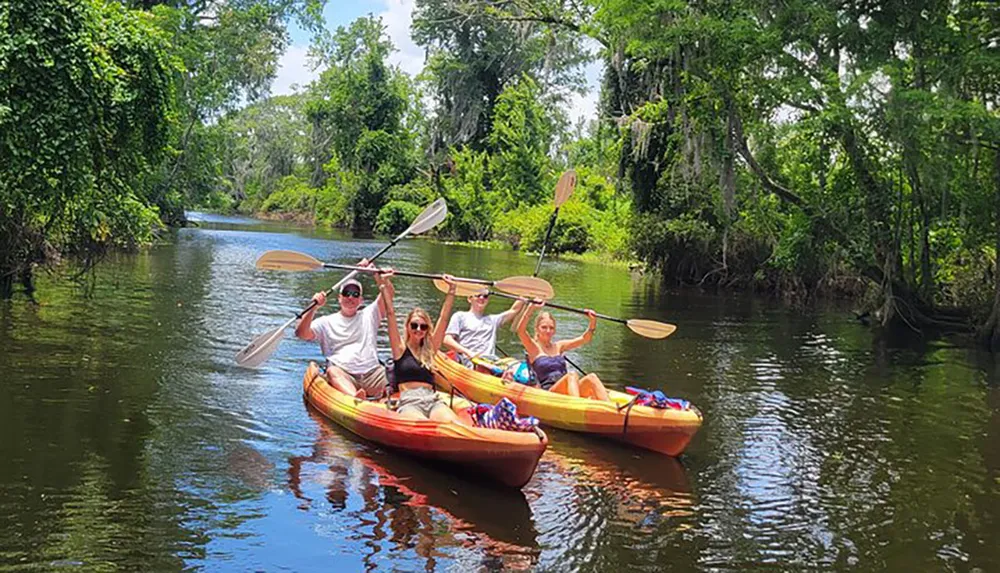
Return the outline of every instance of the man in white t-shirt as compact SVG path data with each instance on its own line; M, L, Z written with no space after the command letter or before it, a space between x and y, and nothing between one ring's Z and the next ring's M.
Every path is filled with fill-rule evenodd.
M383 297L379 294L374 303L362 309L362 287L359 281L351 279L342 284L338 296L340 311L313 320L315 311L326 303L326 295L322 292L316 293L313 298L318 304L303 316L296 330L296 336L304 340L317 340L327 360L326 374L330 384L349 395L378 399L385 395L388 385L385 367L379 362L376 350L376 343L379 324L386 315ZM384 279L393 273L388 269L388 273L375 275L380 288L392 288L391 282Z
M509 310L498 314L486 315L484 311L489 302L489 292L487 288L476 294L468 297L471 310L456 312L451 316L443 343L445 347L462 355L468 360L474 357L495 357L497 332L502 325L510 322L517 314L523 305L523 301L515 301Z

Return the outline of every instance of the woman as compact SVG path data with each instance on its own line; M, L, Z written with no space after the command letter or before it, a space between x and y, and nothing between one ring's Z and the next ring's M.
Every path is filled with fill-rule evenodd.
M517 333L528 355L528 362L541 388L554 392L580 397L592 398L605 401L609 400L607 391L597 376L591 372L581 379L576 373L567 371L567 362L564 353L590 342L596 327L597 318L594 312L588 309L589 327L582 335L572 339L557 341L553 340L557 324L549 311L539 313L534 322L535 338L530 337L527 331L527 324L530 316L545 304L536 301L530 305L518 324Z
M436 394L431 366L434 358L442 343L451 311L457 285L452 275L443 275L450 288L436 325L432 329L430 316L420 307L411 310L404 323L404 336L400 337L394 309L394 289L387 273L385 276L375 275L386 306L389 338L394 360L394 376L400 395L397 412L404 417L414 419L429 419L442 422L457 421L457 415Z

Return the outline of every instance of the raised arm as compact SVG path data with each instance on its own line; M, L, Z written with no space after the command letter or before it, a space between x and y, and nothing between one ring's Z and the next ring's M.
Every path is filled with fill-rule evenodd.
M597 318L593 310L585 309L589 317L589 325L586 331L578 337L557 342L558 348L560 353L566 352L572 350L590 342L596 329Z
M524 307L525 303L522 299L519 299L514 301L509 310L504 312L501 319L501 324L505 324L510 322L516 317L523 307Z
M375 280L379 290L379 295L377 300L379 305L379 311L386 317L387 323L387 331L394 360L398 360L405 351L405 346L399 330L394 309L394 287L391 280L392 270L390 269L385 273L375 273Z
M311 323L317 309L325 305L326 301L326 296L324 292L318 292L311 298L318 303L305 313L296 328L295 333L297 337L303 340L311 341L316 338L311 328Z
M431 341L432 348L436 350L440 349L446 335L447 324L450 318L456 290L457 284L451 275L446 274L442 276L444 280L449 286L449 290L446 296L438 319L433 332L433 337Z
M529 322L531 317L543 304L536 302L529 305L527 310L521 317L517 325L516 331L521 342L528 354L529 361L533 362L536 357L540 354L540 350L536 342L530 336L527 331Z

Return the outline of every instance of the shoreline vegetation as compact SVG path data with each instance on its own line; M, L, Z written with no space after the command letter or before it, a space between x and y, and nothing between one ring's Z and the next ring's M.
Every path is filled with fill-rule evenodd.
M156 0L25 0L0 8L0 92L14 95L0 109L0 298L10 298L18 287L31 296L35 269L71 259L91 268L108 252L150 244L158 227L182 224L184 209L226 210L385 234L399 233L428 202L444 196L451 214L439 232L441 239L538 251L544 241L555 180L570 167L579 175L575 195L561 208L547 253L639 262L671 282L713 288L755 290L797 303L835 295L855 300L859 316L881 330L973 333L987 347L1000 351L1000 57L995 45L1000 13L983 3L938 3L915 14L906 7L821 2L718 4L606 0L567 7L558 3L416 0L410 34L426 55L424 70L414 77L390 62L394 49L381 19L370 15L331 31L322 20L323 0L264 0L179 3ZM268 95L292 22L312 34L311 59L323 72L294 95ZM602 64L599 106L594 117L573 125L565 111L585 86L583 64Z

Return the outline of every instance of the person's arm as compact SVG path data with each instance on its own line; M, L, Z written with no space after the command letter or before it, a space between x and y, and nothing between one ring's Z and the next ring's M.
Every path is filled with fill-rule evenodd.
M312 322L317 309L325 305L326 301L326 296L324 292L318 292L311 298L318 303L307 311L303 316L296 328L295 333L297 337L303 340L310 341L315 340L315 335L312 329Z
M449 286L449 290L446 296L437 322L434 328L433 337L431 342L433 350L439 350L446 335L446 328L450 317L455 295L457 284L451 275L446 274L442 276L444 280Z
M394 309L394 288L390 278L392 272L391 270L384 275L378 272L374 277L379 289L379 294L377 300L379 305L378 312L387 319L387 331L394 360L398 360L402 356L405 351L405 345L399 331Z
M593 310L586 309L589 319L589 325L586 331L581 335L572 339L557 342L560 353L566 352L572 350L590 342L596 329L597 318Z
M512 304L510 308L502 314L501 325L506 324L512 321L518 314L525 305L525 300L519 299Z
M451 350L461 354L463 354L470 358L472 358L475 354L470 350L461 345L453 335L446 332L442 344L447 350Z
M543 306L544 303L534 302L529 305L527 310L522 316L517 325L516 331L521 342L528 354L529 361L533 362L540 352L539 348L535 341L531 338L527 331L529 321L531 317L537 310Z

